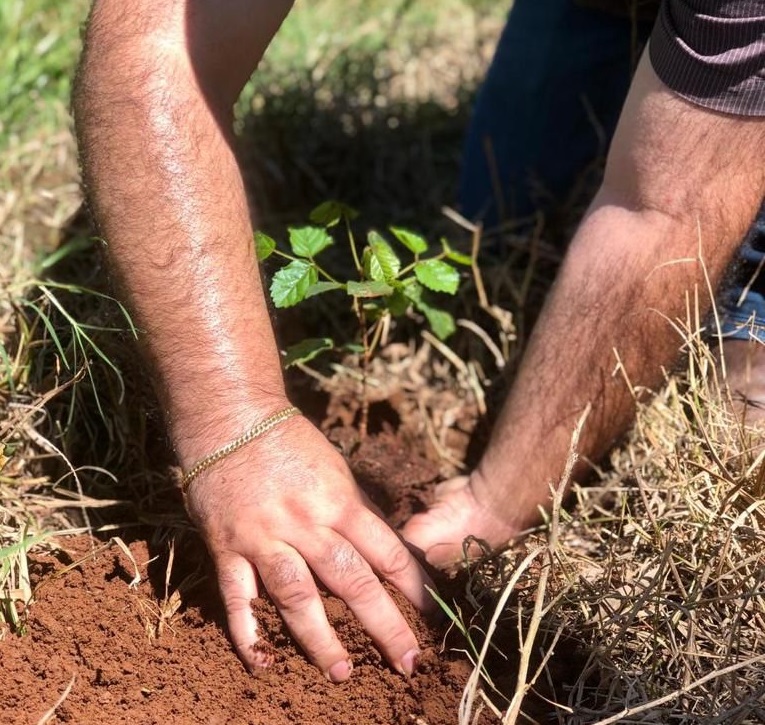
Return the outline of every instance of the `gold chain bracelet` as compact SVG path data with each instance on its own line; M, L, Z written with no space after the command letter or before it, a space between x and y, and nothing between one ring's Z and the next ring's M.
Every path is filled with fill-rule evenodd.
M238 438L213 452L200 460L182 476L180 483L182 492L186 494L191 483L202 473L216 463L272 429L278 424L291 417L300 414L300 410L293 405L275 413L251 428Z

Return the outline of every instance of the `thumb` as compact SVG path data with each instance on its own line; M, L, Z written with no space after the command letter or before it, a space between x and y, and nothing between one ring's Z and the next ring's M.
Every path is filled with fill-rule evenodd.
M453 566L464 560L463 540L472 533L471 524L473 506L466 499L468 476L460 476L440 484L436 491L436 501L426 512L414 515L405 525L401 532L404 539L423 553L426 559L431 565L442 568Z

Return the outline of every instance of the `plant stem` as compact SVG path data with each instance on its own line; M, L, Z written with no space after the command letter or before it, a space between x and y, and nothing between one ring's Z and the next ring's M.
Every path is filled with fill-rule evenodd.
M363 306L356 297L354 302L362 334L362 338L363 354L361 362L362 379L361 400L361 415L359 429L359 435L361 442L366 439L368 431L369 405L367 380L370 363L372 355L372 351L369 340L369 330L367 324L366 314Z
M415 255L414 261L402 269L400 271L398 276L400 277L412 271L420 260L419 255ZM442 260L447 257L447 252L442 252L424 261Z
M331 275L316 262L314 258L308 258L308 261L316 268L317 272L325 277L329 281L337 284L341 284L336 278ZM293 261L307 261L303 258L294 256L277 249L275 249L273 253L283 258Z
M356 248L355 241L348 216L344 215L344 219L350 248L356 269L361 277L363 267L360 262Z
M373 330L372 339L370 346L369 355L370 359L373 357L380 342L384 326L385 314L376 321L372 327Z

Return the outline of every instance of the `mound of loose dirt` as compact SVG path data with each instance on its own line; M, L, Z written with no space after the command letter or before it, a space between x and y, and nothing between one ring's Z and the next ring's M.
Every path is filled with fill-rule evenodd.
M342 602L329 595L324 599L329 618L351 653L356 668L349 683L332 685L300 654L271 604L265 599L255 603L259 620L276 652L276 661L268 671L252 677L242 668L226 636L221 608L213 576L208 576L184 595L183 606L158 629L164 592L161 574L130 589L131 565L124 553L115 547L90 558L58 577L49 576L90 552L91 541L82 537L63 539L64 550L34 556L33 575L37 581L46 580L28 614L26 636L7 635L0 643L0 712L3 723L35 723L54 705L74 677L72 689L56 709L52 722L85 723L239 723L335 725L347 723L443 725L456 722L460 695L471 668L467 661L442 649L443 630L431 627L406 603L401 604L415 628L424 653L418 673L409 680L390 670ZM381 508L396 523L422 505L435 475L435 466L402 447L393 436L382 435L357 448L351 457L355 472ZM140 538L129 545L139 567L159 552L166 558L151 565L155 571L165 571L167 548L156 551Z

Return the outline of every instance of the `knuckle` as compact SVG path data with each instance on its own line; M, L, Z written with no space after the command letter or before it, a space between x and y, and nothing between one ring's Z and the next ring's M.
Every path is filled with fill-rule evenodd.
M397 578L409 569L411 562L410 554L403 545L397 545L388 552L381 560L379 566L379 572L382 577L387 580L393 580Z
M348 601L353 601L360 604L371 603L379 593L380 583L377 577L365 562L353 546L346 542L333 545L330 549L328 557L330 564L334 570L344 594L344 598Z
M292 557L280 554L271 557L261 571L268 590L278 608L290 611L302 609L310 602L314 595L315 585L305 574Z
M320 666L330 666L339 660L347 657L347 655L332 631L322 632L318 630L313 632L310 641L302 643L302 645L311 659Z
M403 653L417 646L417 642L416 638L407 624L403 620L388 630L380 642L381 647L390 652L399 652Z
M333 569L340 575L344 577L352 574L364 568L363 561L355 548L346 543L339 543L331 546L328 559Z
M243 660L247 661L253 650L253 642L250 640L242 636L237 636L232 633L230 635L231 643L238 654Z
M252 610L252 604L249 597L237 594L227 593L223 595L224 608L228 617L235 615L239 615L243 613L248 613L254 617Z
M382 589L379 581L372 571L365 568L361 568L346 577L343 583L347 600L362 604L372 603L381 593Z
M270 593L275 603L280 610L291 612L303 610L309 605L314 596L314 589L306 582L300 581L282 587L272 588Z

